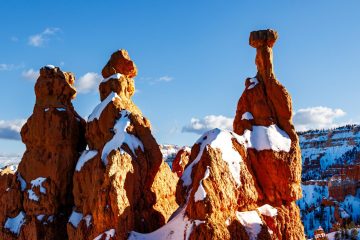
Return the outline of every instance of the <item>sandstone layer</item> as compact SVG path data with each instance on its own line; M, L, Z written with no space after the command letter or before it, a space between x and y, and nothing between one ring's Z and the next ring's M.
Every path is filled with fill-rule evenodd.
M40 69L40 75L35 85L36 101L33 113L21 130L21 137L26 146L26 150L18 167L12 171L2 171L1 177L7 180L0 180L2 186L7 188L0 198L4 205L0 218L0 239L66 239L66 224L73 205L72 186L72 177L79 154L85 147L85 122L75 111L71 102L77 93L73 86L75 78L72 73L60 71L60 68L49 65Z

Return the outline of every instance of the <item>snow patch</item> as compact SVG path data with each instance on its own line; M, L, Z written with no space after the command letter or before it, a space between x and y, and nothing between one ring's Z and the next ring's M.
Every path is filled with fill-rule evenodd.
M244 144L248 148L253 148L259 151L265 150L282 151L289 152L291 145L291 140L287 133L278 127L278 126L274 124L269 126L254 126L252 131L246 129L242 136L237 135L238 142Z
M185 239L185 240L189 239L191 233L192 233L194 226L198 226L206 221L195 220L191 220L186 216L185 211L187 205L185 205L177 215L173 218L165 225L157 230L153 232L145 234L132 231L129 236L128 240L160 240L181 239Z
M49 111L49 108L45 108L44 110L45 112Z
M39 187L40 189L40 193L45 194L46 194L46 188L42 186L42 183L47 179L43 177L39 177L34 180L31 181L31 189L27 190L29 199L35 201L39 201L39 196L37 196L35 192L33 190L34 187Z
M207 179L210 175L210 171L208 166L205 172L204 177L202 180L200 180L199 186L196 192L195 193L194 198L195 202L201 201L205 199L207 195L207 194L202 184L203 182L203 180Z
M75 171L80 171L84 164L88 161L96 156L98 152L95 150L85 150L81 155L76 165Z
M255 87L259 82L257 78L255 77L253 78L251 78L250 81L251 84L249 85L247 89L249 90Z
M222 153L222 159L227 162L231 173L236 183L239 185L241 184L240 179L240 163L243 161L240 155L233 147L232 140L233 136L231 132L223 130L217 128L212 130L211 130L202 135L196 143L200 144L200 149L199 153L193 162L185 168L184 172L181 178L183 182L183 186L189 186L192 182L191 177L191 173L193 168L200 160L203 154L204 149L209 145L214 149L219 148Z
M59 111L66 111L66 108L56 108L58 112Z
M45 215L43 214L38 215L36 216L37 220L41 221L40 222L44 219Z
M55 67L54 65L49 64L45 66L45 68L52 69L56 68Z
M16 217L12 218L7 218L5 223L4 228L9 230L11 232L17 235L19 235L20 230L22 226L25 222L25 214L22 210Z
M263 224L261 219L256 211L247 211L245 212L236 212L236 215L241 224L243 225L248 235L250 240L256 240L259 233L260 233L261 229L261 227Z
M254 119L253 115L249 112L245 112L242 116L241 120L250 120Z
M114 237L115 235L115 229L111 229L101 234L95 238L94 239L94 240L98 240L103 239L103 235L105 234L105 236L106 236L104 240L110 240L110 237Z
M127 145L135 156L135 150L139 148L139 146L143 152L144 148L142 142L135 136L131 134L127 133L126 128L130 125L130 121L129 116L132 113L128 112L130 111L122 110L120 119L116 121L113 130L115 134L111 140L105 144L104 149L103 147L101 158L104 164L107 165L108 162L107 159L108 154L113 150L118 149L122 150L121 149L122 144L127 144Z
M261 215L267 216L269 217L273 217L277 216L277 209L268 204L266 204L262 206L257 208Z
M27 186L26 182L22 177L20 173L17 173L17 179L19 182L20 183L21 191L24 191L26 188L26 184Z
M122 75L123 74L117 73L115 74L114 74L107 78L102 80L103 83L106 82L111 79L120 79Z
M113 92L109 94L106 99L104 99L101 103L97 105L93 111L89 116L88 118L88 122L90 122L94 120L95 119L99 119L100 116L102 112L109 103L113 101L117 98L121 98L116 94L118 93Z
M68 222L71 223L76 229L78 226L78 225L82 219L83 218L83 214L75 211L73 210L72 214L71 214Z
M83 219L85 220L87 226L88 228L91 224L92 216L90 215L86 215Z

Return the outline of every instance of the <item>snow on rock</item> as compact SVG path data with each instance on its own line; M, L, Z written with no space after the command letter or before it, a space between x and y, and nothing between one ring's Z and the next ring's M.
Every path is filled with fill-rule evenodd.
M37 215L36 217L40 222L44 219L45 215L43 214L39 214L41 215Z
M128 240L168 240L172 239L176 240L185 239L185 240L189 239L194 227L204 223L204 221L196 220L191 220L187 217L185 212L186 204L177 215L173 218L165 225L157 230L153 232L145 234L132 231L129 236Z
M254 119L253 115L249 112L245 112L242 116L241 120L250 120Z
M343 208L339 208L339 210L341 218L346 219L346 218L350 218L350 216Z
M208 166L205 172L204 177L200 182L199 186L196 192L195 193L194 198L195 202L201 201L205 199L207 194L202 184L203 180L207 179L210 175L210 171Z
M45 66L45 68L52 69L56 68L55 67L54 65L49 64Z
M44 111L47 112L49 111L49 108L45 108Z
M129 116L131 114L130 112L126 110L122 110L120 119L116 121L113 130L115 134L111 140L105 144L104 149L103 147L101 158L104 164L107 165L107 157L108 155L112 150L119 149L121 150L121 147L125 142L135 156L135 150L139 148L139 146L143 152L144 148L142 142L135 136L131 134L127 133L126 128L130 125L130 121Z
M17 179L19 182L20 183L21 191L24 191L26 188L26 184L27 186L26 182L22 177L20 173L17 173Z
M81 155L76 165L75 171L80 171L84 164L89 160L93 158L97 155L98 152L95 150L85 150Z
M22 226L25 222L25 214L22 210L16 217L12 218L7 218L5 222L4 228L9 230L11 232L17 235L18 235Z
M255 87L259 82L257 78L255 77L253 78L251 78L250 81L251 84L249 85L247 89L249 90Z
M42 186L42 183L47 179L43 177L39 177L34 180L31 181L31 189L27 190L29 199L34 201L38 201L39 200L39 196L37 196L35 192L33 190L34 187L39 187L41 193L46 194L46 188Z
M106 240L110 240L110 237L114 237L115 235L115 229L111 229L101 234L95 238L94 239L94 240L98 240L102 239ZM105 238L103 238L104 236L105 233Z
M277 209L268 204L266 204L262 206L257 208L261 215L267 216L269 217L273 217L277 216Z
M240 164L242 161L240 154L233 148L232 139L233 137L232 132L216 128L216 129L211 130L202 135L196 143L200 144L200 149L199 153L193 162L185 168L184 172L181 178L184 186L188 186L192 183L191 176L192 169L200 160L202 155L205 148L209 145L214 149L219 148L222 153L222 159L227 162L231 173L234 179L239 186L241 184L240 179Z
M248 235L250 240L256 240L259 233L260 233L261 229L261 225L263 224L261 219L256 211L247 211L245 212L236 212L236 214L237 218L244 227Z
M276 124L268 126L253 126L253 131L245 130L244 134L237 138L239 142L244 144L248 148L253 148L259 151L266 150L281 151L290 152L291 140L287 133L279 128Z
M106 99L104 99L101 103L97 105L93 111L89 116L88 118L88 122L90 122L94 120L95 119L99 119L100 116L102 112L109 103L113 101L117 98L121 98L116 94L118 93L113 92L112 93L108 95Z
M66 108L56 108L58 112L59 111L66 111Z
M109 77L102 80L102 83L106 82L111 79L120 79L122 75L123 74L117 73L115 74L114 74Z
M82 218L85 220L87 226L88 228L91 224L92 216L90 215L86 215L86 216Z
M83 218L83 214L75 211L74 209L72 213L73 214L71 214L68 222L71 223L76 229L78 226L78 225L82 219Z

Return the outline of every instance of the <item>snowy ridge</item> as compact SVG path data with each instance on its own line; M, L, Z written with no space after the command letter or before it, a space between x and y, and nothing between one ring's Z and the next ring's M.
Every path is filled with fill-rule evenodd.
M302 152L303 170L303 180L316 180L331 177L335 170L336 165L343 165L356 164L357 154L360 154L360 125L349 125L333 129L323 130L312 130L298 133Z
M84 164L88 161L96 156L98 152L95 150L85 150L81 155L76 165L75 171L80 171Z
M204 221L197 220L193 220L189 219L186 215L186 204L177 215L170 220L167 224L155 231L151 233L145 234L139 233L132 231L129 236L128 240L167 240L174 239L178 240L183 239L188 240L194 227L204 223Z
M142 142L135 136L131 134L127 133L126 128L130 125L130 121L129 116L131 114L130 112L126 110L122 110L120 119L116 121L113 130L115 134L112 139L108 142L107 142L103 148L101 158L105 166L106 164L107 166L107 157L108 155L112 150L119 149L123 152L121 148L122 145L125 144L129 147L133 154L136 156L135 150L139 148L144 152L144 148Z
M196 143L200 145L200 150L198 155L192 163L186 167L182 176L183 185L188 187L191 183L191 175L192 169L200 160L204 150L208 145L215 149L220 149L222 154L222 159L227 162L232 175L237 184L240 185L240 164L242 161L240 154L234 149L232 141L233 138L243 145L247 148L253 148L258 151L267 150L290 152L291 141L286 132L282 130L276 125L267 126L253 126L253 131L247 130L240 136L233 132L225 130L217 129L217 128L209 131L202 135Z
M102 80L102 83L106 82L111 79L120 79L122 75L123 74L117 73L114 74L107 78Z
M113 92L109 94L106 99L104 99L101 103L97 105L93 111L89 116L88 118L88 122L90 122L94 120L95 119L99 119L102 112L105 108L110 102L115 101L116 98L120 98L117 93Z

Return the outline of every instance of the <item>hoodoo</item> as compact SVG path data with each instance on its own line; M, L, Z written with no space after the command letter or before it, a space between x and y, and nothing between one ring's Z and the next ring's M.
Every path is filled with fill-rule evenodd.
M182 173L180 168L177 173L181 176L177 186L176 198L180 207L172 216L170 221L163 227L151 233L146 234L135 232L130 233L130 239L244 239L304 239L304 232L300 217L299 210L294 201L301 196L300 180L301 174L301 160L298 139L291 120L292 113L291 100L286 90L275 78L272 66L272 47L277 38L277 33L272 30L264 30L250 33L250 45L257 48L256 63L259 72L256 77L247 79L245 83L246 87L239 101L234 122L234 132L217 129L212 130L202 135L192 148L188 163Z
M74 210L69 220L68 227L69 239L126 239L130 231L150 232L164 225L178 206L175 201L175 191L178 178L162 159L162 155L159 147L151 132L150 121L144 117L141 112L131 99L135 91L134 78L137 71L135 65L125 50L120 50L112 54L111 58L102 71L104 78L99 87L101 101L88 118L86 130L86 138L90 149L83 152L77 164L74 176L74 187L73 191L75 203Z
M79 154L85 147L85 122L75 111L71 102L77 93L73 85L75 80L72 73L60 71L60 68L49 65L40 69L40 76L35 84L36 102L33 113L21 130L22 141L26 144L26 150L18 167L5 169L1 173L0 185L2 209L0 213L0 239L66 239L66 225L73 206L72 187L72 177Z

